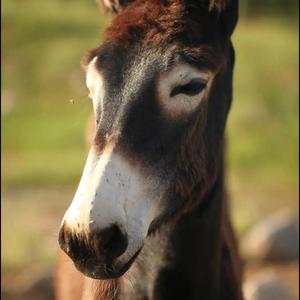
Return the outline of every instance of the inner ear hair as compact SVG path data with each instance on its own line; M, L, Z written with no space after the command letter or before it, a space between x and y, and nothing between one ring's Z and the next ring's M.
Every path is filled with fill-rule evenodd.
M209 0L208 5L209 12L210 11L216 11L220 13L226 9L226 8L229 4L230 0Z
M126 7L129 3L136 1L134 0L98 0L99 5L104 11L116 14ZM225 10L232 0L206 0L207 2L208 7L209 11L216 11L220 13L221 12ZM195 3L203 1L204 0L194 0Z
M80 62L83 69L86 70L86 69L88 65L94 58L98 56L99 48L97 47L98 48L94 48L86 52L82 59L81 58L81 62Z
M238 6L239 0L206 0L208 4L208 10L211 12L216 12L219 16L218 20L219 26L220 29L223 34L223 36L227 38L230 37L236 25L238 18Z
M133 0L98 0L99 5L105 12L109 12L115 14L116 14L126 7L129 3L135 1Z

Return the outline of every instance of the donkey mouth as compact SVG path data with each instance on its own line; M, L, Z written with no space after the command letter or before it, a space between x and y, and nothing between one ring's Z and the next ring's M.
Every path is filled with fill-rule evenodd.
M116 279L120 277L126 273L132 265L138 256L142 248L140 248L130 259L128 262L122 265L120 264L98 262L96 258L94 259L89 259L80 261L74 263L76 268L82 273L86 276L95 279L101 280Z

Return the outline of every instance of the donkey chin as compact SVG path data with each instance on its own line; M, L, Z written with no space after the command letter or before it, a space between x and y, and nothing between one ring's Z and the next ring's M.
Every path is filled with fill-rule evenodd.
M158 192L163 184L154 179L159 177L154 176L132 165L110 146L99 155L92 147L89 154L77 192L63 219L59 235L59 242L62 249L73 261L76 268L86 276L96 279L107 279L120 277L129 269L141 250L148 233L150 225L158 214Z

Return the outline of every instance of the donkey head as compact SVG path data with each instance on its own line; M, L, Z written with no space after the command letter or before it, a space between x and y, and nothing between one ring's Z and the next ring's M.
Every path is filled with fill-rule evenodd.
M215 179L222 153L223 133L231 98L233 55L230 38L237 19L237 0L187 0L161 1L155 0L117 1L103 0L102 4L117 14L106 31L102 45L88 52L84 60L87 84L93 104L96 122L96 132L76 195L64 217L59 239L61 247L73 260L77 268L86 275L95 278L116 278L126 272L140 251L148 235L159 227L161 223L179 216L199 203Z

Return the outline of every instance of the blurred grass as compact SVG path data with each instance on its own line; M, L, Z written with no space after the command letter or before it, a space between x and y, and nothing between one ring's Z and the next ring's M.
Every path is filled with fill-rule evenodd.
M229 151L229 158L233 169L253 171L258 175L280 176L296 184L298 168L297 162L298 146L298 68L298 34L296 23L288 23L284 21L268 19L256 19L245 22L241 21L233 39L236 48L237 58L234 87L234 101L228 124L228 132L230 136Z
M2 81L3 99L2 107L10 101L14 112L2 115L2 156L4 164L2 180L5 185L13 186L18 185L45 185L74 183L81 171L83 162L83 135L86 118L90 111L90 104L86 97L87 93L84 83L84 73L81 69L79 63L84 52L99 43L99 33L106 21L100 17L96 6L93 2L84 4L79 1L53 1L44 3L35 0L21 1L6 1L2 3L3 19L2 23L3 33L2 42L4 46L2 55L4 63L2 71L4 76ZM74 99L74 105L70 104L69 99Z
M87 117L92 112L84 81L84 73L79 63L85 51L96 46L100 42L101 32L108 20L99 13L94 1L66 0L54 0L46 2L35 0L7 0L1 2L2 14L2 88L1 105L2 109L1 132L2 152L2 223L3 227L2 260L4 273L19 271L29 266L51 266L55 260L56 236L60 220L74 192L85 161L84 133ZM227 179L233 202L234 221L239 232L244 232L253 222L269 212L284 207L296 208L298 193L298 32L297 19L264 17L241 19L233 38L237 55L234 86L234 100L227 127L228 147L228 174Z

